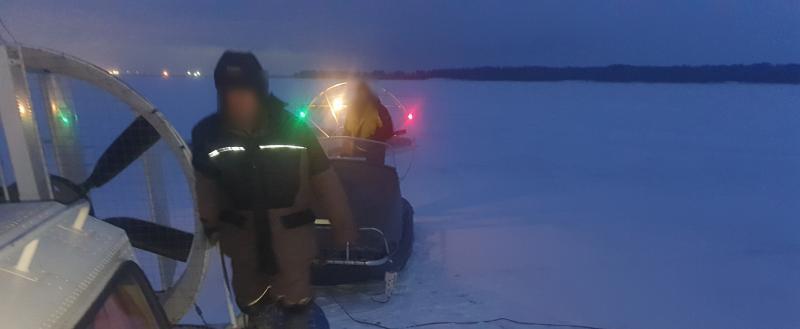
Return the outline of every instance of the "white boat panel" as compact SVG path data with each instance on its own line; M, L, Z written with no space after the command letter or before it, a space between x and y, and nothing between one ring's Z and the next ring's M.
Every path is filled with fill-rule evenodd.
M0 301L0 318L5 328L71 328L78 322L102 291L117 269L123 262L134 259L133 251L124 231L92 217L88 217L81 231L74 229L73 224L85 204L66 206L53 202L0 204L0 295L4 296ZM16 266L24 247L34 240L39 241L27 272L19 271Z

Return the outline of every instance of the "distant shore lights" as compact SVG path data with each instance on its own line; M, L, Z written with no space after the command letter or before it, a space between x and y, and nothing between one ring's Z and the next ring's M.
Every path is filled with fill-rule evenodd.
M166 79L170 77L170 74L168 70L164 69L163 71L162 69L161 76L162 78Z
M193 71L189 70L185 72L187 77L197 78L201 77L201 72L198 70Z
M108 73L114 76L118 76L120 75L120 71L117 69L110 69L109 68Z

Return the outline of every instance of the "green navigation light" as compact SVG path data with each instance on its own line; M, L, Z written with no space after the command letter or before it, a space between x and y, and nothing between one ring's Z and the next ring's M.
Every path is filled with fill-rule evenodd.
M298 107L295 112L297 117L301 120L305 120L307 118L308 114L308 108L304 106L302 107Z
M63 125L68 127L72 125L73 119L73 115L69 108L67 106L64 105L60 106L59 105L56 115L57 118Z

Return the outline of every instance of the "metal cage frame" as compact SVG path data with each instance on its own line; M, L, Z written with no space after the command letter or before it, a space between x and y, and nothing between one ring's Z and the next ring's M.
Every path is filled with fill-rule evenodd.
M177 323L192 306L204 279L209 253L209 245L202 228L199 218L194 185L195 180L189 147L177 132L154 106L129 86L102 68L80 59L57 51L20 45L0 45L0 47L19 55L24 71L44 72L62 75L85 82L110 94L125 104L136 114L144 118L159 134L170 152L176 159L186 179L193 202L195 224L194 237L185 269L178 279L165 291L158 296L170 322ZM27 89L27 84L23 87L12 81L17 89ZM150 196L150 202L154 203L153 196Z

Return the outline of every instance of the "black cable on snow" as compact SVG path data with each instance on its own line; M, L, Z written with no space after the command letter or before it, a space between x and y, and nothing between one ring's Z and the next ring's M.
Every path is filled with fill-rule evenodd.
M558 328L589 329L608 329L601 327L577 324L555 323L523 321L502 317L484 320L464 321L442 321L421 323L400 327L389 327L377 322L373 322L356 318L334 297L330 296L332 299L347 316L353 322L377 328L386 329L402 329L417 328L441 325L469 325L484 324L498 322L508 322L519 325Z

